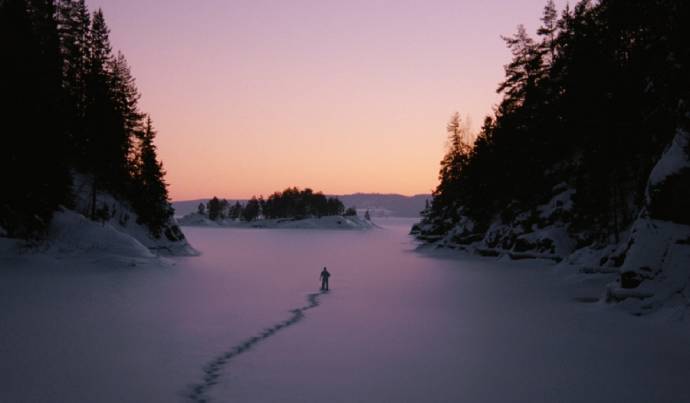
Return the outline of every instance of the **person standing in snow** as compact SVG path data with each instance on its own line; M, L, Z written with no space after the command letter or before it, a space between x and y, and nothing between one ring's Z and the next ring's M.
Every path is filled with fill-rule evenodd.
M328 272L326 267L324 267L320 275L321 283L321 290L324 291L328 291L329 289L329 281L330 273Z

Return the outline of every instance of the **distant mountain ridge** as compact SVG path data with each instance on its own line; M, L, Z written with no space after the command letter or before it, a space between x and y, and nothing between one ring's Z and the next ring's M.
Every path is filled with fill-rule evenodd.
M431 194L421 194L410 196L395 194L363 193L356 193L347 195L327 195L334 196L340 199L346 207L355 207L359 210L370 210L373 216L417 217L424 208L426 200L431 200ZM196 211L200 203L207 203L209 199L199 199L175 201L172 204L175 210L175 216L181 216ZM227 199L232 202L239 201L245 203L246 199Z
M410 196L395 194L361 193L337 196L347 207L355 207L359 210L370 210L372 215L381 216L412 217L416 217L420 216L420 212L425 208L425 201L431 199L431 194L421 194Z

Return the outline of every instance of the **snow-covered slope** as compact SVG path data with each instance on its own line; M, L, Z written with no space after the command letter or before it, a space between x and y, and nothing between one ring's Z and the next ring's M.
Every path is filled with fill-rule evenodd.
M92 221L73 211L65 210L56 213L51 224L46 246L48 251L61 254L78 255L123 256L138 258L146 258L155 257L152 252L134 237L119 230L109 223L99 223Z
M652 311L667 303L690 307L690 226L684 216L690 206L677 204L677 194L688 189L678 189L675 181L683 175L688 175L690 170L690 157L688 153L689 133L684 130L678 130L673 140L651 172L646 190L646 204L631 228L629 237L617 250L613 256L617 262L622 262L619 269L620 277L607 288L607 297L613 301L619 301L634 314L641 314Z
M345 230L364 230L376 227L371 221L355 216L333 216L315 217L300 219L274 219L258 220L249 222L230 220L223 220L215 221L211 220L205 215L197 213L190 213L179 220L180 225L187 226L201 226L222 227L245 228L268 228L291 229L322 229Z
M611 301L622 302L632 313L640 314L654 310L667 302L679 302L685 305L690 304L690 291L687 286L690 279L690 226L646 218L636 220L622 255L623 263L619 269L620 276L607 287L607 298Z
M0 238L0 258L10 259L21 256L24 261L32 261L39 266L43 264L42 259L70 259L75 262L85 259L89 261L108 262L119 262L125 265L132 265L157 258L156 254L133 236L107 222L95 222L72 210L62 210L55 213L47 232L46 237L38 243L6 238Z
M138 216L127 203L106 192L98 192L95 199L97 208L107 211L106 218L101 222L124 235L132 238L147 248L155 254L168 255L194 255L198 253L188 242L175 219L171 218L164 227L160 237L153 236L147 227L138 222ZM87 216L93 202L90 179L82 175L75 175L73 182L73 191L75 198L74 212Z
M420 235L423 240L432 241L436 246L469 250L482 255L493 256L505 255L515 258L541 258L561 261L572 252L575 246L575 242L568 233L568 224L567 220L573 207L572 197L574 193L563 183L554 188L554 196L547 203L537 206L531 210L520 213L508 224L497 218L485 232L477 232L477 224L460 212L460 220L446 234L432 235L423 235L429 232L429 223L416 225L412 231L412 235Z
M88 178L75 174L73 182L74 205L69 209L64 207L55 213L44 240L32 242L3 238L4 233L0 230L0 254L7 257L30 251L53 256L63 256L67 255L75 257L104 258L149 259L161 255L173 255L186 256L199 254L188 242L174 219L170 220L163 228L161 236L155 237L145 225L138 223L137 214L124 202L106 192L98 192L96 196L96 208L100 213L97 221L86 218L93 202Z

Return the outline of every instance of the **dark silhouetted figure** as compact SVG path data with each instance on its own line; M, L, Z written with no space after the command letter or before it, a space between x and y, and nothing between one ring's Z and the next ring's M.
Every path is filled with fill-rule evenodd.
M324 291L328 291L329 289L329 280L330 274L327 270L325 266L320 274L321 282L321 290Z

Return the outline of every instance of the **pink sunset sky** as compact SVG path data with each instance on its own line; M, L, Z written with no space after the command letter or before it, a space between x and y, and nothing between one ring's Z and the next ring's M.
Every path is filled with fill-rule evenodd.
M365 192L413 194L430 192L436 186L439 163L445 148L445 124L454 111L469 117L475 130L500 98L494 93L510 55L499 35L511 35L521 22L533 33L538 24L546 0L408 1L249 0L245 1L215 0L194 1L162 0L86 0L92 11L101 6L110 28L113 48L126 54L142 94L141 108L152 116L159 133L157 142L174 201L216 195L233 199L271 193L289 186L308 187L330 194ZM556 2L560 9L566 2Z

